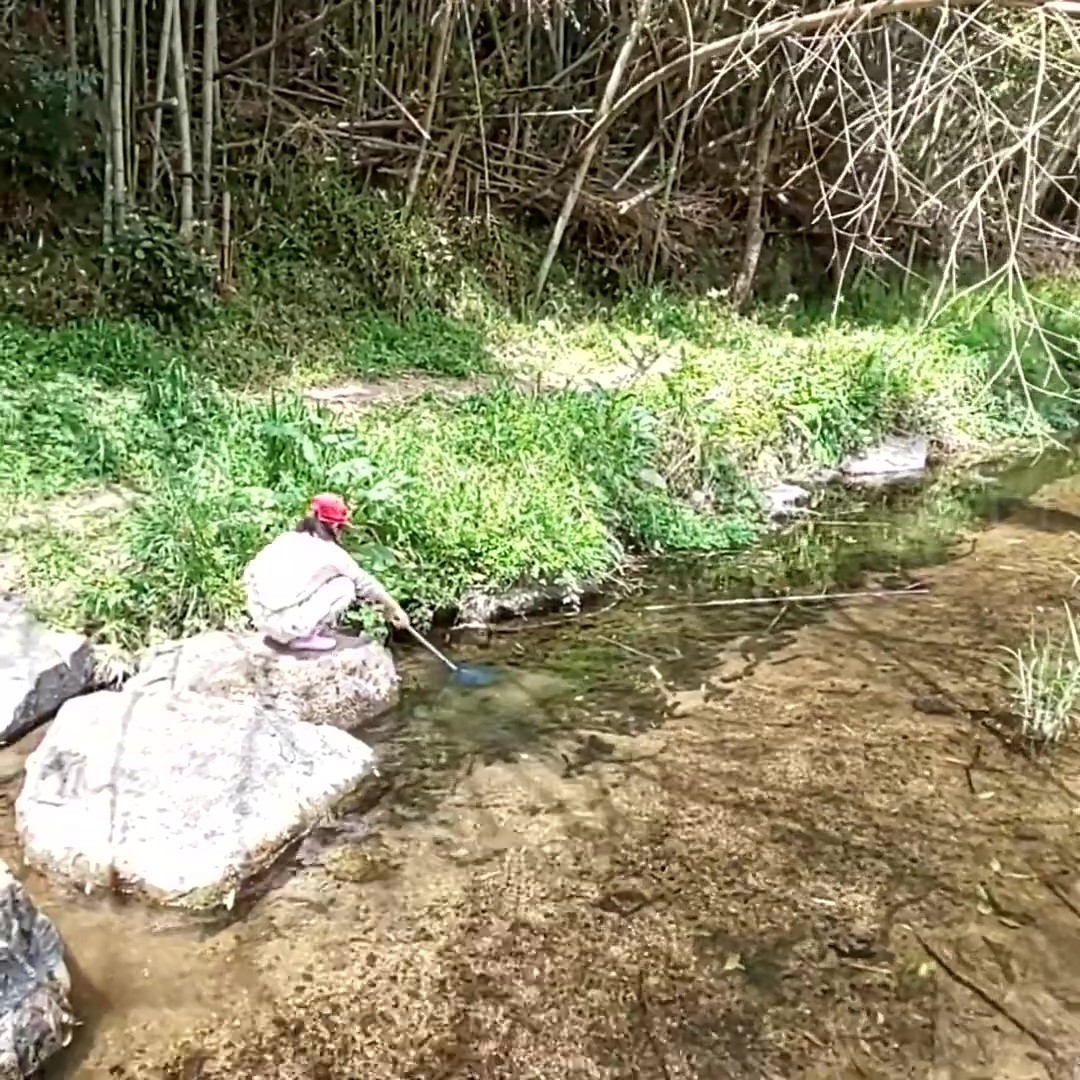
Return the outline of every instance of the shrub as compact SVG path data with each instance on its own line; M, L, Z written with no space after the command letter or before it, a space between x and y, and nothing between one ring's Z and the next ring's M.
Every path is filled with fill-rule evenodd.
M173 226L150 216L129 215L123 230L102 252L106 268L107 295L109 306L119 316L140 318L152 325L163 327L190 328L213 308L213 271L208 261L179 239Z

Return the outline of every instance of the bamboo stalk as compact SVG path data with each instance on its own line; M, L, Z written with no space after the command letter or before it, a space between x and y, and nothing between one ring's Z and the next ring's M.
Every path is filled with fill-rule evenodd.
M477 62L472 25L467 4L462 7L469 46L469 56L477 103L477 123L482 155L484 181L485 221L490 224L492 216L490 193L491 185L488 145L481 84Z
M68 89L69 95L74 94L78 72L77 14L76 5L76 0L64 0L65 42L67 52L68 72Z
M760 597L725 598L708 601L646 605L642 610L655 612L732 607L763 606L798 603L826 603L843 600L893 598L923 596L929 594L926 586L917 583L903 589L886 589Z
M91 18L98 47L99 61L102 73L103 94L101 116L101 123L104 135L104 160L102 199L102 246L107 250L112 242L114 234L113 225L113 168L112 163L113 145L109 121L108 97L109 75L109 46L101 4L103 0L92 0Z
M173 23L177 20L179 0L165 0L157 58L157 65L154 88L155 96L155 103L163 102L171 47ZM155 108L151 132L152 139L149 184L149 190L151 198L156 194L159 177L159 159L161 146L162 108Z
M203 243L206 250L210 249L213 243L213 154L215 71L217 52L217 0L205 0L202 69L202 194L201 211L204 230Z
M832 29L855 24L867 24L890 16L949 7L964 9L984 6L988 0L866 0L866 2L849 2L805 14L797 12L780 16L701 45L657 68L630 86L592 126L577 149L579 158L585 156L629 106L663 82L687 69L691 63L706 64L744 50L760 48L797 35L822 34ZM991 6L1007 9L1037 11L1070 15L1080 11L1080 5L1074 0L989 0Z
M126 148L125 140L123 89L123 10L121 0L110 0L107 12L107 23L109 46L109 67L108 86L110 138L113 170L112 183L113 226L115 234L122 234L125 227L126 200L125 165Z
M170 34L173 74L177 105L176 113L181 152L180 189L180 212L179 235L185 242L190 241L193 230L194 213L193 208L193 161L190 119L190 108L185 67L184 47L179 10L173 20Z
M107 101L108 74L109 62L109 45L107 28L104 10L102 6L102 0L93 0L93 25L97 42L103 81L103 101Z
M267 96L267 106L262 138L256 160L257 170L253 187L254 195L258 199L265 163L267 159L270 131L273 113L274 98L273 89L276 83L276 50L269 50L267 85L270 92ZM282 15L282 0L274 0L272 16L272 41L278 40Z
M760 127L755 143L755 157L747 210L746 241L743 259L732 292L732 301L736 309L743 309L749 300L765 237L762 216L767 172L777 117L782 109L786 95L785 83L774 89L776 95L767 108L766 116ZM755 121L758 108L755 103Z
M104 171L102 237L103 245L107 250L114 239L113 220L113 180L112 143L111 139L106 139L106 147Z
M428 100L424 115L423 126L426 131L430 131L432 124L445 69L451 36L451 30L454 19L454 0L444 0L443 12L440 21L435 44L435 61L430 80ZM419 186L430 138L426 139L422 142L409 178L404 208L407 215L411 209Z
M585 148L555 224L550 240L537 275L534 298L534 302L539 303L552 266L571 216L576 205L597 148L598 142L594 139ZM610 74L597 111L598 118L596 128L600 126L609 112L631 56L646 22L651 6L651 0L640 0L637 12Z
M961 258L1017 260L1021 244L1080 246L1073 219L1080 206L1072 180L1079 123L1070 66L1052 35L1070 36L1066 0L983 0L874 0L772 19L777 7L736 11L724 0L654 2L630 54L627 36L644 0L625 0L612 19L609 6L541 7L480 0L463 12L456 0L409 0L393 6L370 0L313 0L279 8L269 34L271 0L243 0L206 18L208 0L120 0L122 124L112 120L114 0L64 0L65 61L71 78L102 63L100 126L109 163L105 230L145 200L147 188L163 203L192 184L193 218L222 229L222 177L240 176L232 230L247 228L251 187L273 182L279 157L348 160L363 175L398 182L411 210L432 175L431 196L491 217L504 207L546 217L550 232L545 264L525 288L539 300L575 221L587 226L588 246L607 262L633 260L649 281L707 248L742 265L733 293L740 304L749 295L767 224L819 250L828 225L841 256L849 248L855 273L869 255L919 275L922 257L945 256L952 240L966 233ZM749 90L783 59L800 106L779 109L770 135L766 102L747 126ZM1042 95L1021 84L1000 101L1000 116L978 82L1009 57L1012 48L1023 73L1041 67ZM183 139L161 128L161 108L183 99L197 163L185 169ZM213 33L243 55L229 66L251 65L225 82L209 38ZM321 85L313 86L309 44L348 59L350 73L325 61ZM184 94L172 97L173 20L185 49ZM997 17L1004 8L1024 10L1028 23L1015 32ZM213 156L235 118L238 127L228 162ZM318 25L347 2L352 10L337 29ZM972 217L963 216L970 193L982 200ZM153 134L148 154L139 154L142 129ZM191 25L198 36L191 74ZM307 33L303 49L286 43Z
M140 0L140 97L144 103L150 98L149 64L149 38L148 15L148 0Z
M653 283L662 241L666 231L672 195L682 158L690 117L689 102L698 91L700 67L691 61L687 81L687 102L680 111L679 120L661 203L661 209L650 256L646 279L649 286ZM693 19L687 0L682 0L681 5L689 47L692 54L695 43ZM711 33L715 21L717 0L710 0L706 24L706 34Z
M137 185L134 130L135 55L136 41L135 0L126 0L124 7L124 63L122 92L124 124L125 175L127 183L127 200L134 203Z
M181 0L186 14L186 18L184 26L184 53L185 73L189 79L193 79L194 66L195 34L197 7L197 0Z
M232 281L233 274L232 267L231 203L231 195L227 187L222 191L222 221L221 244L220 271L221 278L220 287L222 295L229 296L233 292Z

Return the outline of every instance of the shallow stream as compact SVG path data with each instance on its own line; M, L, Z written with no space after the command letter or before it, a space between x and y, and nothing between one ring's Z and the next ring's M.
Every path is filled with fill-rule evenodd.
M1001 663L1032 622L1057 624L1080 564L1079 454L1062 451L905 490L826 496L804 521L747 556L648 567L619 603L499 631L485 646L459 644L454 655L498 666L504 677L487 689L454 689L423 655L405 659L407 692L399 709L360 733L381 752L381 773L330 826L309 837L221 926L108 898L74 896L30 875L30 890L65 936L83 1030L49 1076L497 1078L614 1077L1063 1077L1080 1062L1080 892L1074 854L1080 757L1068 747L1047 767L1009 750L999 730L1009 698ZM716 599L874 589L898 593L918 582L926 591L833 603L714 606ZM0 755L7 818L32 738Z

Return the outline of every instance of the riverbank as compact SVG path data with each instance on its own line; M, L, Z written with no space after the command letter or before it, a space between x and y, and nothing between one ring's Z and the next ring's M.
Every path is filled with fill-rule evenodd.
M48 618L124 648L242 620L241 567L259 545L297 516L312 490L338 488L357 508L356 553L422 622L476 587L507 588L526 580L576 584L617 573L627 554L731 551L751 543L761 530L760 484L821 469L894 429L918 432L946 451L1061 430L1077 416L1070 401L1023 386L1012 364L990 382L1007 349L1008 311L968 306L927 331L902 313L857 311L835 324L800 309L772 309L737 317L717 298L674 298L657 292L602 309L531 320L415 310L400 320L369 312L300 349L231 355L237 317L227 312L194 334L164 333L141 323L95 320L44 329L13 321L0 324L0 491L9 509L3 532L9 581ZM1030 344L1023 356L1032 383L1045 381L1045 362ZM311 397L311 388L344 386L327 409ZM421 374L420 397L394 391Z

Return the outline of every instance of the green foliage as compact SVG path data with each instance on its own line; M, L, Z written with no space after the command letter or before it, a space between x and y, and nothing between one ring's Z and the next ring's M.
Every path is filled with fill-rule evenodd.
M416 312L398 320L377 309L343 313L338 309L312 309L297 301L269 301L249 295L184 333L163 342L169 348L183 347L190 366L210 374L223 386L231 388L264 389L285 384L294 389L346 379L371 379L416 372L455 379L490 372L495 368L481 328L440 312Z
M0 355L13 361L5 369L1 488L16 501L69 494L108 481L124 483L142 492L133 509L89 544L99 555L77 560L68 535L19 538L34 593L48 605L57 572L69 581L52 613L126 644L235 621L241 613L240 572L259 545L299 516L314 489L339 488L356 507L358 555L420 616L453 602L472 585L507 586L530 579L577 581L602 575L616 566L626 546L656 550L732 546L753 536L756 507L743 486L727 508L728 488L709 493L724 514L700 513L658 478L675 413L660 394L654 407L629 393L536 395L506 386L456 404L429 400L398 408L370 410L351 426L314 411L290 394L257 399L235 397L192 369L148 331L91 324L44 333L10 325L0 328Z
M278 173L266 226L257 236L247 266L262 294L279 295L301 282L306 289L313 284L301 268L316 264L339 282L332 302L350 303L359 308L390 310L399 316L412 312L450 312L471 293L485 293L502 303L521 303L531 283L539 255L537 242L497 220L485 221L461 217L451 222L419 206L407 213L399 196L385 191L361 191L354 174L330 162L315 170L300 162Z
M7 177L13 191L59 192L73 197L81 186L90 183L99 166L94 125L98 98L94 75L79 71L72 80L62 63L46 55L0 47L0 174Z
M128 217L124 229L102 252L106 270L106 301L110 310L119 316L141 318L151 325L180 328L191 327L198 319L209 314L213 306L213 271L206 259L180 240L171 225L152 216L132 214Z
M420 310L397 320L381 310L366 312L352 324L345 362L351 374L388 376L412 370L460 378L490 370L492 366L482 337L477 328L431 310Z

